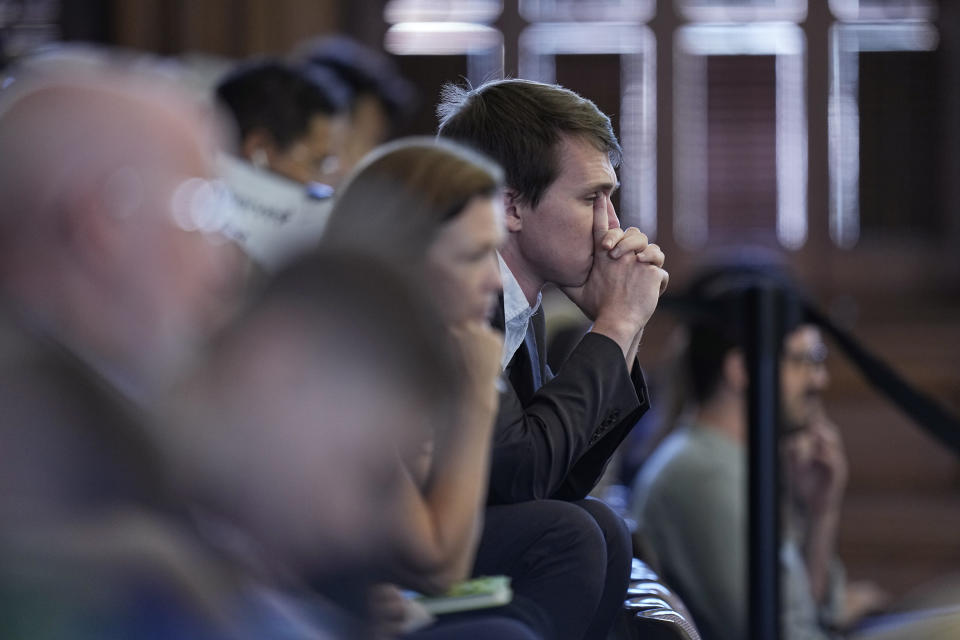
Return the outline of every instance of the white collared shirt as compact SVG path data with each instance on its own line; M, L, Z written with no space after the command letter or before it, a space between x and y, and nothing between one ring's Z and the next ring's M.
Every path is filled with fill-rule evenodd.
M504 307L504 326L505 330L501 366L504 370L524 340L530 318L541 305L542 296L539 292L535 306L530 306L518 282L498 252L498 258L503 291Z

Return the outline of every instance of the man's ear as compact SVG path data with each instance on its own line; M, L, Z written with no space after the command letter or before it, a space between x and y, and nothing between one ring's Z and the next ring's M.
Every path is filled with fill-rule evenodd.
M730 387L739 392L745 392L748 385L748 376L743 351L739 349L731 349L724 358L723 367L723 374L725 379Z
M503 190L504 206L506 228L508 232L515 233L522 230L523 215L525 207L518 192L514 189L508 187Z

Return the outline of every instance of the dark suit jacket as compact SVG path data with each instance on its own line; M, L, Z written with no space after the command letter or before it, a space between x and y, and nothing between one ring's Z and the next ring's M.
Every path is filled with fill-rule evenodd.
M593 333L587 333L555 376L546 364L545 325L542 308L530 319L538 350L543 387L535 391L532 360L525 344L521 345L506 368L507 389L501 393L493 446L491 475L488 502L492 504L510 503L545 498L576 500L585 497L598 482L612 454L649 406L647 389L639 366L628 372L620 347L611 338ZM502 302L493 324L502 330L504 322Z

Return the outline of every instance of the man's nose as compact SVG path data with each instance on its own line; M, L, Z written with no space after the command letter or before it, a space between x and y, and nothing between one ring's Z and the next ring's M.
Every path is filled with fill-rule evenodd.
M616 228L620 228L620 222L616 213L615 208L612 202L608 196L607 202L608 228L612 229Z

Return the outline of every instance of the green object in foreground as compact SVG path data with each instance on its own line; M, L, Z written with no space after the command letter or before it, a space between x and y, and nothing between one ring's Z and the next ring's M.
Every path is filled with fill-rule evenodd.
M510 578L506 576L485 576L464 581L456 584L445 594L433 597L419 596L414 599L432 614L441 614L500 606L509 603L512 598L512 590L510 586Z

